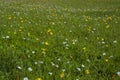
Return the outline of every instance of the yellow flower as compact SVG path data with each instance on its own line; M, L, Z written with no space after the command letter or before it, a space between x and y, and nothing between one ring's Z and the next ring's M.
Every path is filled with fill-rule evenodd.
M66 75L62 72L61 74L60 74L61 79L62 78Z
M45 48L41 48L43 54L47 53L46 52L46 49Z
M10 17L7 19L11 20L13 18Z
M39 41L39 38L36 38L36 41Z
M109 45L107 44L104 46L109 47Z
M104 38L101 38L102 41L104 41Z
M105 59L106 62L108 62L108 59Z
M16 31L13 33L16 34Z
M51 29L48 29L47 32L48 33L51 35L53 35L53 33Z
M89 70L85 70L86 75L87 74L90 74L90 71Z
M81 49L85 51L86 49L86 47L84 47Z
M51 29L49 29L48 28L47 33L50 33L51 31Z
M46 43L44 44L48 46L50 44L48 42L44 42Z
M107 29L111 26L107 25L106 28Z
M38 78L35 80L42 80L42 78Z
M50 35L53 35L53 32L50 32Z
M28 31L28 36L30 36L30 33Z

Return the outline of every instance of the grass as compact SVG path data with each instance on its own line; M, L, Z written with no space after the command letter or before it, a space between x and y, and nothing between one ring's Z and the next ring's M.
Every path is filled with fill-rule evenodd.
M119 51L120 45L120 22L119 24L120 18L120 0L80 0L78 1L72 0L18 0L1 0L0 3L0 80L120 80L120 74L117 73L120 71L120 49Z

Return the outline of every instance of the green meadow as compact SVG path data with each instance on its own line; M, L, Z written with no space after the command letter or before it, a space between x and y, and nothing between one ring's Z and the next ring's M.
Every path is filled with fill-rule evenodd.
M120 80L120 0L0 0L0 80Z

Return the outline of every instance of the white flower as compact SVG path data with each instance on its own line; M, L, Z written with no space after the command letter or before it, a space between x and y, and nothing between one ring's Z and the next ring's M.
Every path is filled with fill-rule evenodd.
M105 44L105 42L103 41L100 43Z
M22 68L19 66L16 67L21 70Z
M63 42L63 44L67 44L67 42Z
M23 80L29 80L28 77L24 77Z
M3 36L2 38L4 39L7 38Z
M56 66L55 65L52 61L51 64L52 66Z
M104 56L107 54L104 52L103 55Z
M63 69L62 68L62 72L65 72L67 70Z
M71 32L72 32L72 30L68 31Z
M61 58L56 59L59 61L61 61Z
M71 63L69 62L71 61L67 61L67 64Z
M85 66L82 64L81 66L84 68Z
M33 63L36 64L38 64L38 62Z
M85 61L90 62L90 60L88 59Z
M67 47L65 47L65 49L70 49Z
M6 39L11 38L8 36L6 36Z
M43 64L43 61L39 61L40 64Z
M35 54L35 51L32 51L33 54Z
M48 72L49 76L50 75L54 74L52 72Z
M118 70L117 75L120 76L120 72Z
M117 43L116 39L115 41L114 39L113 43Z
M55 65L56 68L59 68L59 65Z
M28 71L32 71L32 68L30 67L29 66Z
M81 71L81 69L79 68L76 69L79 71Z

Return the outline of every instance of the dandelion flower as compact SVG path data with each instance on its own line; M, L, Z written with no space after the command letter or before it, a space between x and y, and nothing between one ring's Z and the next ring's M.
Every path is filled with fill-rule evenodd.
M46 49L45 48L41 48L43 54L44 53L45 54L46 53Z
M40 78L35 79L38 80L42 80L42 78L38 77Z
M48 28L47 33L50 33L51 31L51 29L49 29Z
M86 75L87 74L90 74L90 70L85 70Z
M86 47L84 47L81 49L85 51L86 49Z
M53 35L53 32L50 32L50 35Z
M111 26L107 25L106 28L107 29Z
M60 75L61 78L64 78L65 74L62 72Z
M105 59L106 62L108 62L108 59Z
M48 46L50 44L48 42L44 42L46 43L44 44Z

